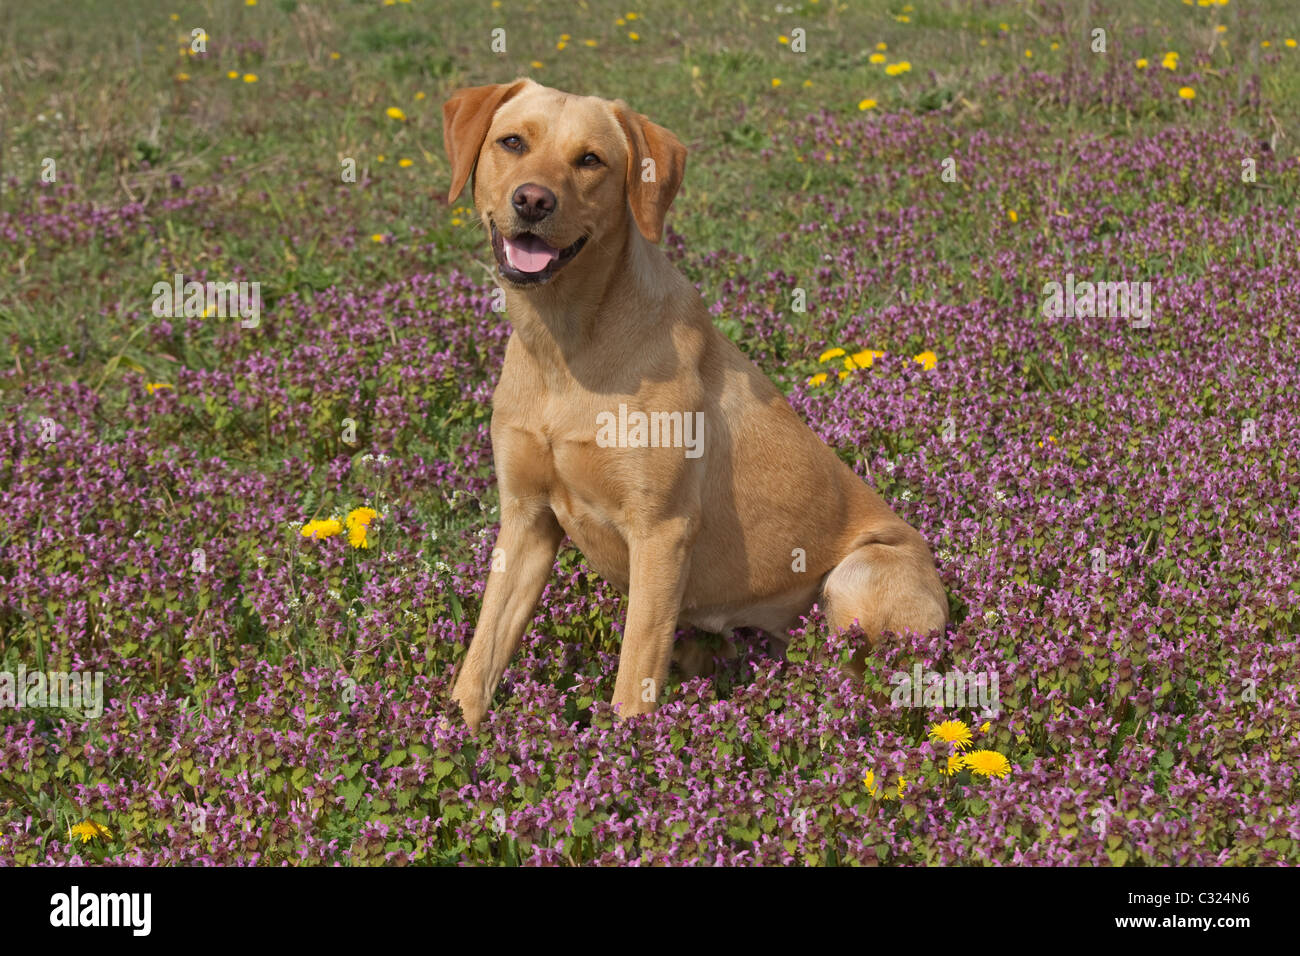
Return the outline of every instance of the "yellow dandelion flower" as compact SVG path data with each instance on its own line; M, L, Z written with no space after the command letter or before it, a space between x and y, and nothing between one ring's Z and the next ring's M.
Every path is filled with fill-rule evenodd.
M566 49L567 45L567 41L560 41L556 43L556 50L559 51Z
M1219 24L1221 25L1216 25L1215 30L1216 33L1227 33L1227 25Z
M250 84L258 82L258 75L251 73L245 73L242 78L246 84Z
M258 0L245 0L245 5L250 7L257 6Z
M453 217L451 220L451 225L454 227L458 227L463 224L463 220L458 217Z
M870 369L873 365L875 359L886 355L885 351L867 349L855 353L845 358L845 363L846 367L851 368Z
M108 827L93 820L88 819L69 828L68 834L70 842L79 836L83 844L96 839L108 840L112 838L112 832Z
M1018 222L1018 213L1014 209L1008 211L1008 217L1011 222L1014 223Z
M963 758L961 754L953 753L948 756L946 767L940 771L947 776L952 776L959 772L963 767Z
M902 797L906 791L907 785L905 779L901 776L900 776L897 787L898 791L898 797Z
M1033 58L1033 51L1027 48L1024 52L1024 56L1027 58Z
M972 738L970 727L961 720L952 720L939 723L930 728L928 735L931 740L937 743L942 742L951 743L956 750L963 750L970 745Z
M782 82L780 78L773 78L771 81L771 86L774 88L780 87Z
M1284 45L1290 48L1295 48L1297 45L1297 40L1293 38L1288 38L1284 40Z
M343 529L342 523L336 519L331 518L311 521L302 528L300 533L304 537L325 538L339 534Z
M379 154L376 156L376 160L378 163L382 163L386 161L386 154Z
M887 58L885 54L881 53L875 53L870 55L869 62L873 64L881 64L886 62Z
M802 85L804 88L811 88L813 85L813 81L809 79L804 81Z
M374 509L367 507L359 507L349 512L346 518L349 528L356 522L366 526L376 517L378 517L378 512Z
M1265 40L1259 45L1263 48L1267 48L1271 47L1271 41Z
M544 66L544 62L537 60L533 60L530 64L531 68L536 69L542 69Z
M181 72L176 74L176 79L181 82L185 82L189 80L191 76L187 73Z
M906 23L910 23L910 17L906 15L895 15L894 19L898 22L906 24Z
M330 54L330 58L334 60L340 59L341 54L336 51L332 51Z
M933 351L927 350L913 357L913 361L919 363L925 371L933 370L937 364L937 356Z
M590 48L594 48L598 46L598 41L594 39L584 39L584 45Z
M1052 42L1049 48L1051 51L1055 51L1059 50L1060 46L1059 42Z
M390 118L397 121L406 121L406 116L404 112L400 107L393 106L386 109L386 115Z
M628 21L635 20L639 18L639 13L635 12L628 12L624 15Z
M826 383L829 374L824 372L811 376L807 381L808 386L819 386Z
M887 44L883 41L877 43L875 49L879 51L884 51L888 49Z
M878 796L880 791L875 785L874 779L874 772L869 770L864 777L864 784L869 794L874 797Z
M401 158L398 162L399 167L405 168L413 165L413 160L409 158Z
M417 101L421 101L426 98L426 94L422 91L415 92L414 99Z
M627 35L628 39L632 41L639 41L640 37L638 33L634 32L628 32Z
M784 45L788 45L790 41L789 37L784 35L778 36L778 42Z
M990 730L991 726L991 721L985 721L980 727L979 729L981 733L986 733Z
M865 98L858 102L858 110L863 111L873 109L878 105L877 100L870 98Z
M1192 100L1196 98L1196 91L1191 87L1183 86L1178 91L1178 95L1181 99L1188 100Z
M964 755L963 765L977 775L984 776L1006 777L1011 771L1011 766L1007 758L999 752L987 750L980 750Z
M168 16L174 22L179 20L179 15L176 13L172 13Z
M166 383L146 383L145 387L149 394L154 394L159 391L165 389L174 389L173 385Z
M842 348L838 347L834 347L822 353L818 358L818 363L823 363L831 359L845 355L846 351Z
M349 535L349 543L354 549L361 548L370 548L366 538L368 529L371 523L378 514L376 510L366 507L362 507L349 512L345 519Z
M239 77L239 73L236 71L228 71L226 75L230 79L236 79Z
M1135 61L1135 65L1137 69L1146 69L1149 65L1149 61L1145 58L1139 58Z

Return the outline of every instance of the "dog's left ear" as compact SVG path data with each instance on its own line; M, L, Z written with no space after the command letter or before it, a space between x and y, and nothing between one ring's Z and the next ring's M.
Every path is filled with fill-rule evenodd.
M639 230L646 239L657 243L661 239L665 216L683 180L687 150L674 134L638 113L633 112L621 101L615 101L614 112L628 140L628 160L626 174L627 198Z
M452 180L448 195L448 203L454 202L461 193L472 174L495 112L525 86L528 81L522 79L509 83L458 89L443 105L444 127L444 143L452 170Z

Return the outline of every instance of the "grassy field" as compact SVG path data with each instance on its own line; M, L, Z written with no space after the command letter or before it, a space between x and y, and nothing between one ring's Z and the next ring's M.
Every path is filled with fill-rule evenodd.
M0 8L0 334L5 345L0 433L0 671L97 671L106 675L103 715L52 706L0 707L0 857L4 862L519 863L1296 863L1300 705L1295 304L1300 293L1300 26L1291 3L1090 2L739 3L303 2L54 2ZM876 657L864 688L812 661L832 637L815 617L786 662L770 655L761 634L741 634L711 679L673 683L654 719L615 725L608 710L624 603L569 547L482 734L468 734L447 699L448 678L471 635L491 551L495 498L486 428L508 325L489 308L493 262L467 196L449 205L440 106L454 88L516 78L623 100L680 136L690 154L664 245L713 307L715 320L788 394L794 407L934 546L954 610L948 635L901 639ZM871 696L914 666L998 673L1002 704L997 717L951 707L878 708ZM1148 328L1113 317L1046 318L1043 287L1067 277L1152 283L1155 314ZM256 329L216 316L156 318L153 285L173 277L261 283L263 314ZM960 759L966 746L1007 759L997 773ZM345 533L305 539L304 524L338 517Z

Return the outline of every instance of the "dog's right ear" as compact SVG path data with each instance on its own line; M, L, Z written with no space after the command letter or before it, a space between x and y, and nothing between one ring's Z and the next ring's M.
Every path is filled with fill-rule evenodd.
M448 196L448 203L457 200L471 176L494 115L498 108L523 89L528 81L520 79L512 83L465 88L456 91L443 105L444 127L444 142L453 174Z

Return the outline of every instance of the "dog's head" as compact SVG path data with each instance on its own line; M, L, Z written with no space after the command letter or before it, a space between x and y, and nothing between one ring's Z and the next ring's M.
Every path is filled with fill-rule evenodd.
M581 255L589 241L597 246L616 229L627 229L629 211L642 235L658 243L666 213L682 181L686 149L671 133L619 102L569 94L526 80L511 83L460 89L444 105L444 137L452 172L448 201L454 201L473 177L473 199L488 228L501 278L518 287L543 285Z

